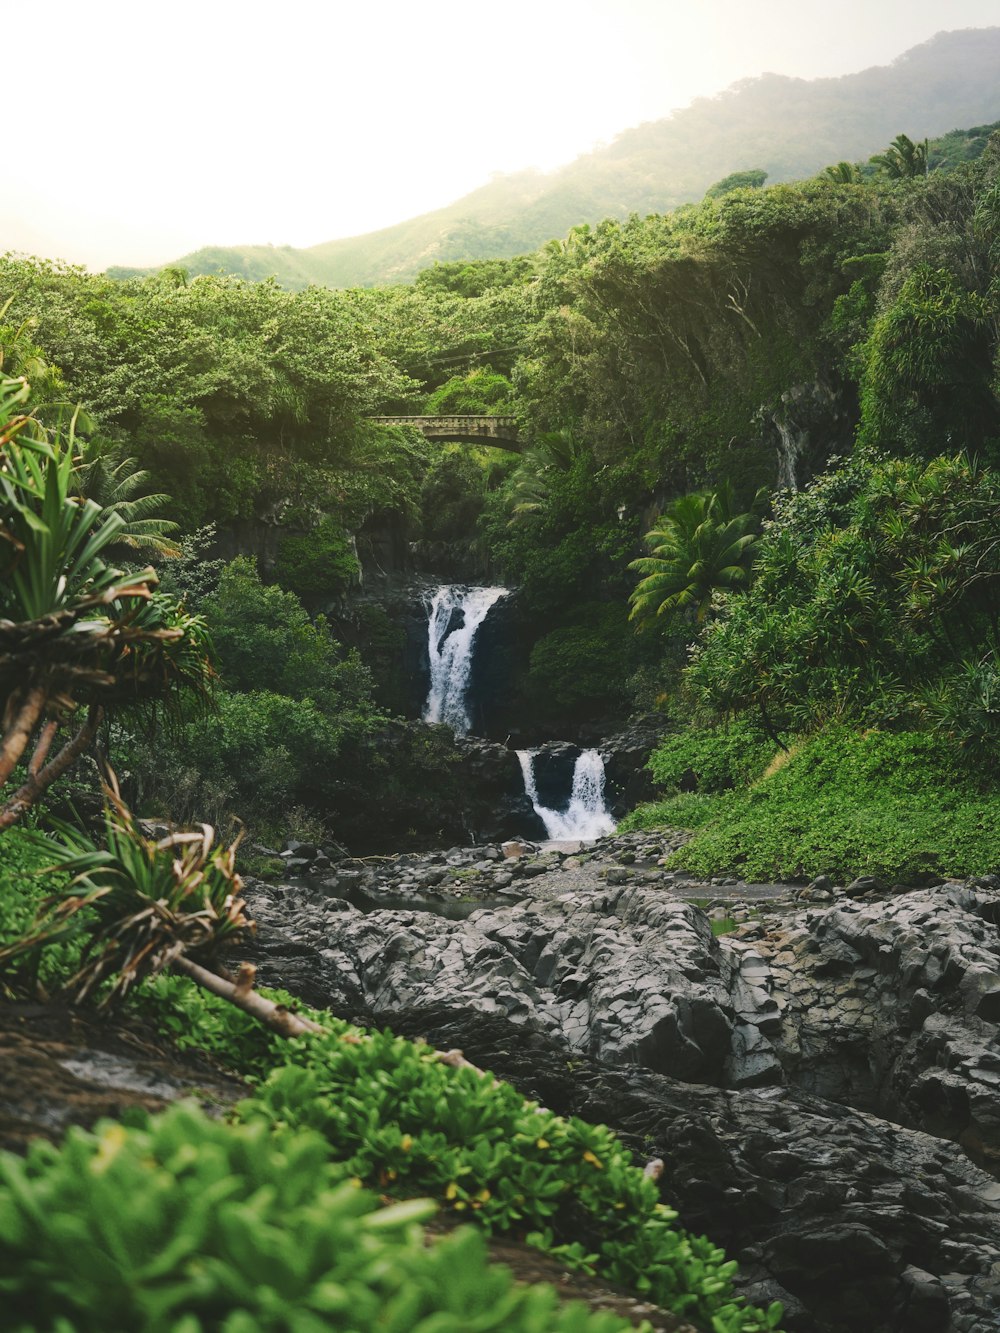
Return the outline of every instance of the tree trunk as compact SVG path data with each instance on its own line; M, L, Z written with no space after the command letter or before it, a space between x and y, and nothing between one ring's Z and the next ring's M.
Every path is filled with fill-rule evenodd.
M29 690L6 728L0 748L0 785L4 784L20 760L45 706L47 696L45 690L40 686L35 686Z
M29 769L29 779L0 808L0 833L17 822L45 790L65 772L94 739L103 716L103 709L92 707L87 719L75 734L49 763L36 772L35 760L39 758L43 762L52 738L47 727L41 738Z

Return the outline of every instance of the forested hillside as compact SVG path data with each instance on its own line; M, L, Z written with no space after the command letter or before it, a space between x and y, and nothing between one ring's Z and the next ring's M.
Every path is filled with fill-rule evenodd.
M310 283L341 287L408 281L432 262L511 256L533 249L583 223L670 210L683 203L697 201L713 183L737 171L763 170L772 184L802 178L837 160L865 160L901 129L915 140L942 136L959 127L982 125L1000 120L1000 28L943 33L900 56L893 64L835 78L805 80L770 74L742 81L714 98L703 98L666 118L625 131L611 143L552 173L527 172L501 177L447 207L372 234L324 243L305 249L248 245L210 246L174 261L194 274L229 273L253 280L274 276L281 285L295 290ZM113 269L113 276L134 276L134 271Z
M507 708L530 733L609 728L636 709L697 710L705 724L742 717L768 755L836 721L886 729L889 752L896 733L915 731L935 742L921 762L942 766L995 753L997 566L989 526L997 498L997 138L980 158L926 173L926 148L901 135L860 172L844 162L801 184L731 187L672 213L578 228L529 257L431 266L410 287L286 293L273 284L186 275L177 270L123 283L30 261L3 260L5 373L27 373L38 418L55 425L65 402L80 403L88 483L105 504L122 502L114 482L140 466L161 518L177 522L183 557L159 558L163 583L206 617L220 652L223 691L210 724L192 718L177 749L120 736L141 800L179 814L296 811L353 827L386 775L413 794L406 764L451 782L443 755L408 743L400 769L377 758L388 711L405 709L397 629L375 605L347 613L362 573L378 578L387 558L494 579L517 586L524 651L507 684ZM431 444L414 431L373 427L366 417L391 412L516 412L527 447L522 455ZM786 873L861 854L843 848L774 859ZM946 854L959 869L976 865L975 838ZM339 647L318 611L331 615L362 656ZM694 585L676 581L705 541Z
M173 268L122 280L9 254L0 260L0 1023L8 1152L0 1154L0 1290L21 1329L347 1329L609 1333L685 1320L699 1333L840 1333L987 1328L996 1297L1000 687L1000 131L957 131L930 145L894 122L864 163L841 105L844 133L809 178L768 185L760 158L714 160L715 185L672 210L583 223L522 254L428 264L410 284L303 289ZM504 608L481 735L418 718L431 655L469 626L458 599L432 631L430 593L461 582ZM571 809L580 765L614 783L618 832L593 845L540 847L539 757L572 762ZM428 1205L502 1233L520 1262L542 1250L593 1297L586 1309L490 1269L471 1229L425 1245ZM518 449L437 440L378 416L511 415ZM155 1110L177 1092L226 1108Z

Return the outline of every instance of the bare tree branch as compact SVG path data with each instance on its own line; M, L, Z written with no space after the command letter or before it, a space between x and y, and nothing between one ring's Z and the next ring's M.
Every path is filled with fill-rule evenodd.
M104 711L97 707L92 707L86 721L53 759L38 773L30 774L26 783L0 807L0 832L16 823L44 791L65 772L95 738Z
M41 732L28 766L29 776L36 777L41 770L59 727L58 721L54 719L47 722Z
M11 721L6 725L0 749L0 786L6 781L21 758L46 705L47 691L40 684L32 687L17 708Z
M204 989L232 1003L283 1036L290 1038L325 1031L320 1025L293 1013L285 1007L267 999L252 989L253 969L245 963L236 982L230 981L181 955L171 963L174 970L182 973Z

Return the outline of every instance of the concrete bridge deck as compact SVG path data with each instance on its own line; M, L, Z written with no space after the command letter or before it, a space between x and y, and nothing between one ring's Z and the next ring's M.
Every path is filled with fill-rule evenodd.
M518 434L516 419L512 416L466 415L414 416L397 415L393 416L376 416L367 419L376 424L395 426L410 426L419 429L427 439L448 442L483 444L516 452L521 452L522 442Z

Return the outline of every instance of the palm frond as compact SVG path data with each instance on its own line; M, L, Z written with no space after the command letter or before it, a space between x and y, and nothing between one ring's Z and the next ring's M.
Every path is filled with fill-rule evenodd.
M691 612L699 623L708 615L715 592L747 584L757 538L755 512L735 513L733 493L727 486L718 492L694 492L677 498L645 538L652 554L635 559L628 567L645 576L632 594L630 617L641 625L675 612Z
M177 531L179 526L176 522L158 516L158 512L171 501L166 493L145 491L152 474L138 466L137 460L132 457L115 458L106 454L99 454L77 468L77 485L81 494L99 504L104 511L117 514L123 521L116 538L116 545L153 552L162 556L175 557L181 553L181 547L169 534Z

